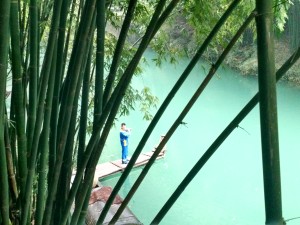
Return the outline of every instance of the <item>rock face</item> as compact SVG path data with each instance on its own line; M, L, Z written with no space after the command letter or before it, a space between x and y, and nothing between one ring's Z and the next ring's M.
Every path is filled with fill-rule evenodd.
M93 188L89 202L89 205L86 217L86 221L85 224L88 225L96 225L97 221L102 210L112 191L111 187L104 186L102 187ZM142 225L139 221L135 216L130 210L129 208L125 208L125 209L120 217L117 222L116 225ZM118 209L120 205L122 202L122 200L120 196L116 196L112 205L105 219L103 224L109 224L109 222L112 218Z
M91 195L89 202L89 205L94 203L98 201L106 202L108 199L112 191L112 188L110 187L104 186L102 187L98 187L93 189ZM121 200L120 196L116 196L116 198L114 200L113 204L118 204L122 203L122 198Z

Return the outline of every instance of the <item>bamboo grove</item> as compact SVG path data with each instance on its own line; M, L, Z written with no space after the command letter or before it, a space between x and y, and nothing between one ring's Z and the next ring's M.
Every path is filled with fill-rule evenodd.
M109 40L106 29L111 11L118 10L113 1L93 0L40 0L18 1L2 0L0 6L0 193L1 206L0 224L45 225L85 224L85 217L94 173L109 133L145 50L155 41L155 36L177 7L185 5L179 0L165 0L149 1L152 8L151 15L147 15L148 20L139 42L130 49L131 54L129 58L124 49L128 41L133 24L137 18L136 12L143 1L132 0L124 1L118 7L125 9L120 24L118 37L109 59L106 54ZM155 158L205 89L228 53L252 21L256 20L259 74L259 92L249 102L216 139L190 171L152 221L152 224L158 224L188 185L222 143L255 106L260 101L260 106L265 197L266 224L284 224L281 201L279 155L276 107L276 83L296 61L300 57L299 48L276 73L274 65L273 38L273 19L274 5L278 5L278 1L264 0L255 3L244 18L240 18L241 26L232 34L223 52L213 64L206 77L193 96L186 104L134 184L110 223L115 223L154 163ZM228 7L200 45L184 71L156 113L135 150L131 159L112 192L96 224L103 224L105 218L115 197L119 191L156 125L179 89L227 20L243 1L235 0L229 2ZM89 119L92 119L92 133L87 135ZM70 185L72 173L76 169L76 174L72 185Z

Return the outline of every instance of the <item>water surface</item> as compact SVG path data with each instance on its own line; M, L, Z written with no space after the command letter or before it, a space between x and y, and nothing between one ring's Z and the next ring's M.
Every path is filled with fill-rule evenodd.
M192 224L217 225L252 225L265 224L261 149L259 127L259 110L258 105L220 147L217 151L186 189L162 221L162 225ZM156 162L128 206L144 224L149 224L188 172L222 131L241 109L254 95L257 91L257 77L246 77L226 68L221 68L212 80L184 120L188 126L181 125L167 144L167 152L165 158ZM279 126L283 208L284 219L300 216L300 196L298 192L300 185L299 173L300 169L299 157L300 117L300 89L282 82L278 86L278 114ZM165 134L168 130L208 72L209 64L199 63L176 96L149 139L143 151L150 151L158 142L161 134ZM150 61L142 75L134 79L133 84L138 88L145 86L150 87L153 93L159 97L161 103L185 68L189 60L182 60L176 65L165 64L160 68ZM130 154L135 149L150 122L144 121L140 113L136 111L127 117L119 118L119 122L126 122L133 130L130 140ZM100 162L121 158L118 136L119 128L118 123L110 135ZM135 169L126 181L120 193L121 197L125 197L142 169ZM105 185L114 186L120 174L103 181ZM300 224L300 219L288 222L287 224ZM146 57L150 60L152 52L147 52Z

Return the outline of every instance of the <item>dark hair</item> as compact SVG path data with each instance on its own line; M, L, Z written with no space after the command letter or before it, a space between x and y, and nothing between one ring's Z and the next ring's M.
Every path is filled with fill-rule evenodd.
M127 124L125 123L121 123L121 127Z

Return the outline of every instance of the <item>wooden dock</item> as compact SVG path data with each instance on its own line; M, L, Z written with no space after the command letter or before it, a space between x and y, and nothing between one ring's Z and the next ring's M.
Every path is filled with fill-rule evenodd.
M94 177L93 186L94 187L97 185L99 180L106 177L114 174L120 172L124 171L126 167L129 164L122 164L122 160L120 159L118 160L107 162L97 165ZM153 154L153 151L149 151L151 152L141 153L135 163L134 167L138 167L144 165L148 162L150 158ZM164 155L165 151L162 151L157 157L156 159L160 159L164 157Z
M124 171L126 167L129 164L122 164L122 160L121 159L99 164L96 167L96 168L93 181L93 188L97 186L99 180L108 176ZM158 145L153 148L153 150L149 152L141 153L135 163L134 167L138 167L147 164L149 160L158 146ZM156 160L159 159L163 158L166 152L166 146L164 146L159 154L156 158ZM76 171L73 171L71 181L71 185L73 182L74 178L76 174ZM165 135L161 135L159 143L161 142Z

